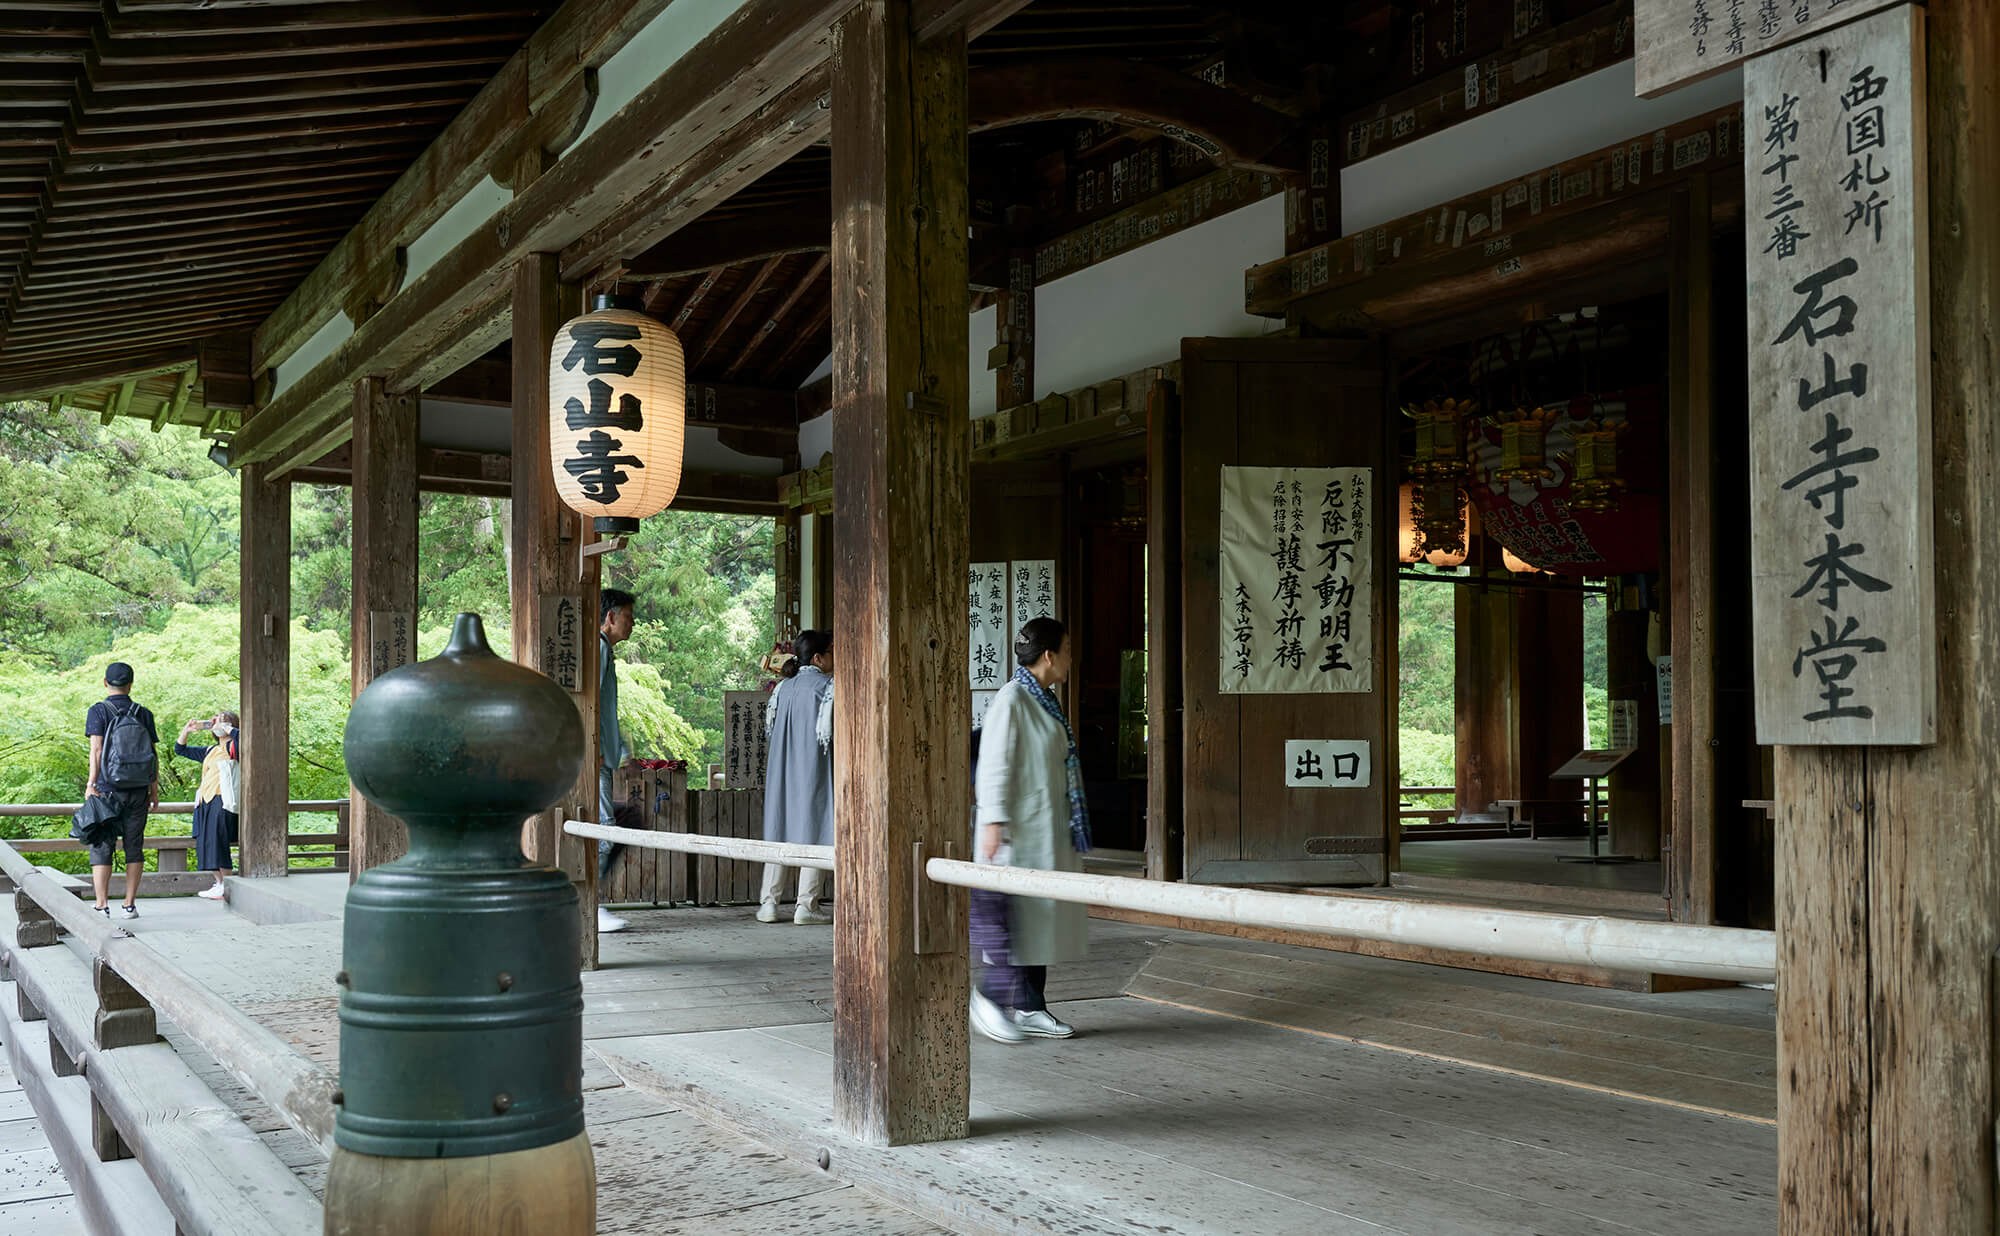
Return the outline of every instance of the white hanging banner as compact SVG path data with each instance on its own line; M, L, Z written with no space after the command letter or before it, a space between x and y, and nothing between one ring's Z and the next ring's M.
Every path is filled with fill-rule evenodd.
M1012 623L1015 630L1036 617L1056 617L1055 564L1053 560L1014 561L1010 565L1010 597L1012 608Z
M1223 467L1221 489L1220 554L1221 609L1220 690L1225 693L1297 693L1366 692L1373 689L1372 637L1374 533L1372 468Z
M1008 563L974 563L970 566L967 599L971 636L969 648L969 681L974 690L993 690L1003 685L1011 674L1010 639L1008 616Z

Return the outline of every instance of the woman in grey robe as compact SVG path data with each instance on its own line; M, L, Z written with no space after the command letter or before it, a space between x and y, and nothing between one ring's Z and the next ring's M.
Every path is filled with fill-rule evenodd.
M835 840L832 777L833 697L831 632L807 630L794 641L795 656L767 703L768 763L765 781L764 840L792 844L833 845ZM800 868L794 922L803 925L831 924L832 918L818 909L825 872L815 868ZM766 864L757 921L777 923L786 867L776 863Z

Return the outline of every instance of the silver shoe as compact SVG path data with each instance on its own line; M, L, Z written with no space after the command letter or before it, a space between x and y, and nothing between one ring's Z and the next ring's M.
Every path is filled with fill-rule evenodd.
M993 1041L1010 1045L1023 1042L1024 1032L1008 1014L991 1001L975 990L971 995L970 1008L971 1025L976 1030Z
M1014 1026L1024 1035L1052 1038L1069 1038L1075 1033L1073 1027L1057 1019L1045 1009L1029 1012L1016 1010L1010 1015Z

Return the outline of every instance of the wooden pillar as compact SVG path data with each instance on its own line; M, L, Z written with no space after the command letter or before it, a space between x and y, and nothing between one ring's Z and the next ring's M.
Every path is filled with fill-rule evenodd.
M1606 852L1654 861L1661 856L1661 775L1656 670L1647 650L1653 612L1644 608L1613 608L1607 613L1606 666L1607 697L1615 711L1618 701L1634 701L1637 739L1634 753L1613 770L1608 780L1610 827L1601 848ZM1636 590L1625 588L1625 599L1631 599Z
M1147 516L1149 596L1155 599L1148 615L1148 734L1146 842L1147 875L1150 880L1180 880L1184 867L1183 662L1184 653L1179 599L1183 594L1181 500L1181 405L1174 382L1156 381L1148 396L1147 470L1149 491Z
M968 853L970 707L963 586L969 564L966 49L962 28L923 45L913 37L910 0L862 0L834 26L832 65L834 492L837 792L835 1118L842 1131L872 1144L892 1145L965 1136L969 1104L967 902L961 893L920 879L923 857Z
M1521 798L1567 800L1580 796L1580 782L1549 780L1549 775L1584 747L1582 676L1582 596L1576 592L1525 587L1508 598L1514 616L1516 681L1513 693L1516 709L1511 721L1515 736L1516 782Z
M1673 920L1701 924L1716 922L1717 830L1722 811L1717 794L1716 703L1717 563L1714 512L1718 499L1717 448L1714 438L1714 376L1711 194L1707 174L1700 174L1676 195L1671 227L1668 467L1670 653L1673 659L1670 741Z
M557 255L542 253L523 258L514 271L512 331L512 454L511 631L513 659L546 673L555 667L544 663L549 648L544 629L545 606L567 596L577 611L578 690L572 692L584 722L585 758L574 793L563 803L525 822L522 848L531 860L565 869L578 890L583 918L583 964L590 969L597 965L595 844L561 833L562 818L597 819L597 698L600 559L580 557L589 536L586 521L559 500L554 486L548 434L548 362L556 331L579 310L578 288L559 281Z
M1513 716L1516 668L1512 607L1506 594L1476 585L1452 585L1454 595L1455 731L1455 762L1456 806L1460 812L1485 812L1495 800L1520 797Z
M287 478L265 479L265 464L250 464L241 469L240 683L242 727L238 866L243 875L257 877L286 875L289 786L289 659L291 515L291 486Z
M367 378L354 383L351 510L351 688L355 697L378 676L415 659L415 633L418 602L418 398L413 394L389 394L381 378ZM400 820L369 803L350 787L350 880L368 868L399 858L408 850L407 830Z
M2000 711L1988 650L2000 620L2000 339L2000 82L2000 8L1982 0L1932 0L1926 10L1930 327L1935 558L1940 567L1937 613L1937 743L1924 749L1781 747L1776 763L1778 871L1779 1198L1782 1231L1801 1234L1990 1232L1995 1228L1996 999L2000 999L2000 836L1993 803L2000 800Z

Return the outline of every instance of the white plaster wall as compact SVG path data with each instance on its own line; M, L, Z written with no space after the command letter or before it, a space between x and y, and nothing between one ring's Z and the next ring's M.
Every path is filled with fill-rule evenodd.
M306 374L320 361L330 355L350 338L354 332L353 324L344 311L336 310L331 318L301 345L294 354L272 370L274 395Z
M746 0L673 0L598 70L598 96L582 135L587 137L744 4Z

